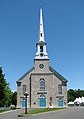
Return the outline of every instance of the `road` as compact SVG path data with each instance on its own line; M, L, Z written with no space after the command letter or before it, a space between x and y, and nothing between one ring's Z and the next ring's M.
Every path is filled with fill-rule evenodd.
M18 117L18 113L19 114L22 112L20 110L14 111L8 113L0 114L0 119L84 119L84 107L77 107L75 108L69 108L65 110L61 110L53 112L42 114L36 115L29 117Z

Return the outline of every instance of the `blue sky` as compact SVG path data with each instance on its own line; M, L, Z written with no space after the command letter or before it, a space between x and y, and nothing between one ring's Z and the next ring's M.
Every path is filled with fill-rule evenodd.
M84 0L0 0L0 66L2 66L3 70L3 74L4 72L6 80L10 83L10 88L13 90L17 90L16 81L35 64L33 60L35 56L36 50L36 42L38 41L39 23L39 10L41 5L43 9L43 13L45 37L47 44L47 50L50 60L50 65L57 71L67 79L68 79L68 89L72 88L75 89L84 89Z

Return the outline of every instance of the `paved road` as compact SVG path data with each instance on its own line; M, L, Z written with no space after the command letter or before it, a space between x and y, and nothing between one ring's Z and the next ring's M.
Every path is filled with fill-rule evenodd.
M0 114L0 119L84 119L84 107L79 107L81 108L78 107L76 108L69 108L66 110L61 110L54 112L43 114L36 115L29 117L19 117L16 115L20 114L21 110L9 112L9 113Z
M12 110L12 111L1 113L0 114L0 119L20 119L18 118L18 114L19 114L23 111L21 110Z

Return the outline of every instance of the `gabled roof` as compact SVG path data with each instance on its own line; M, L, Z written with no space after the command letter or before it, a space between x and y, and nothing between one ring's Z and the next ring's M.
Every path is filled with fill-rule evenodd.
M20 83L22 79L31 72L34 68L33 66L31 69L26 72L23 76L16 81L18 83L19 81Z
M49 65L49 70L58 78L63 82L68 82L68 80L66 79L54 69L50 66ZM22 79L31 72L34 68L33 66L31 69L26 72L23 76L16 81L18 83L19 81L20 83Z
M58 78L63 82L68 82L68 80L66 79L61 75L54 69L50 66L49 65L49 70Z

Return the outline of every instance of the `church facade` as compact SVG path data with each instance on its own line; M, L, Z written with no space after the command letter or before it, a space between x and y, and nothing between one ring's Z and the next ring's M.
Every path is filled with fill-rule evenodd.
M48 54L46 50L46 44L44 36L43 20L42 13L42 9L40 9L40 23L39 38L37 44L36 42L36 46L37 50L36 53L34 60L34 66L28 71L19 79L17 81L17 107L20 108L24 108L25 106L25 102L24 93L27 92L28 92L29 95L27 99L27 104L28 108L39 108L56 107L67 107L67 80L60 74L54 69L49 65L49 59Z

